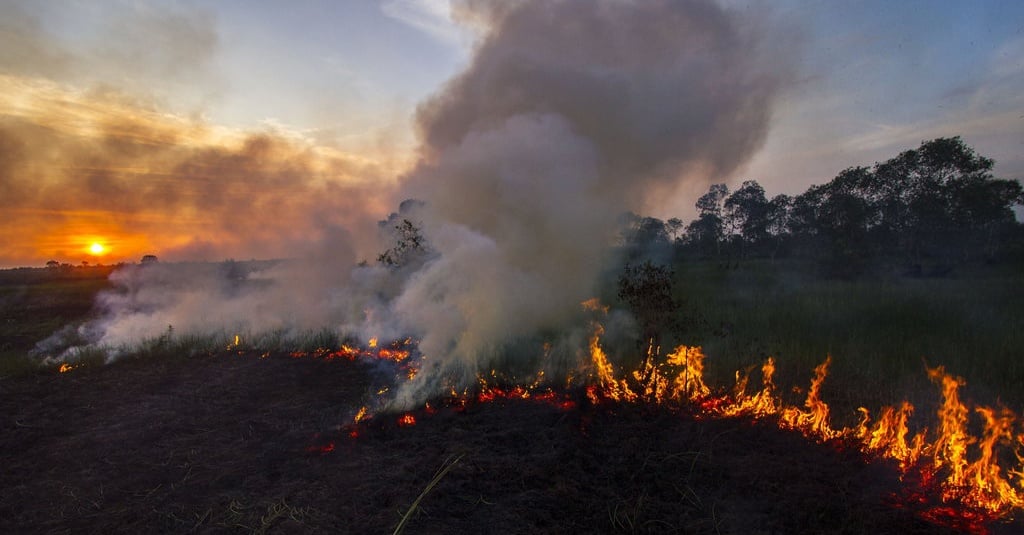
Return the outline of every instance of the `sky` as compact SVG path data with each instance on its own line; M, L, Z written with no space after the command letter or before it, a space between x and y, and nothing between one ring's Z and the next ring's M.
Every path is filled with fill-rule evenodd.
M56 0L44 2L2 0L0 14L0 267L42 266L49 260L71 263L136 262L146 253L168 260L210 260L314 256L343 244L359 259L376 257L376 221L386 217L410 191L423 191L425 178L410 179L419 162L436 157L438 121L429 118L441 95L468 95L453 81L473 63L495 19L481 0L221 1ZM940 2L762 2L723 0L722 5L743 20L757 20L749 31L770 33L748 56L779 78L769 100L755 100L765 128L731 162L700 173L699 179L681 175L628 208L659 217L693 218L695 199L714 181L736 186L748 178L759 181L769 194L797 194L853 165L872 165L933 138L959 135L982 155L996 159L996 176L1024 179L1024 4L1016 1ZM568 28L587 22L563 9L558 20ZM673 89L686 93L685 84L713 83L696 77Z

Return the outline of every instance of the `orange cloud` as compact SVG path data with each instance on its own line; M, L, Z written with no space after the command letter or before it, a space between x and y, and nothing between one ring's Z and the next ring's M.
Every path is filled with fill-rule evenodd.
M87 247L96 240L108 246L104 262L136 261L145 253L172 259L268 258L301 254L304 245L338 235L337 228L347 229L357 251L372 256L373 223L391 210L397 178L405 162L398 156L383 153L355 155L336 148L319 146L283 131L240 132L169 113L115 91L83 91L40 79L0 75L0 207L7 221L0 227L0 266L41 265L50 259L75 263L88 257Z

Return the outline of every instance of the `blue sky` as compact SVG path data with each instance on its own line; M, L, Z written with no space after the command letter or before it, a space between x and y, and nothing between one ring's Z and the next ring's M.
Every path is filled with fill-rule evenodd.
M1021 177L1024 168L1024 3L1012 1L945 2L914 1L806 2L770 2L774 18L790 27L798 37L800 82L787 95L766 148L743 176L762 180L779 192L797 193L812 182L821 182L848 165L868 164L938 135L962 135L982 153L996 158L1003 175ZM145 89L170 103L181 113L200 112L215 124L252 129L269 123L309 133L319 140L352 146L380 135L399 140L406 149L415 145L410 116L416 105L464 67L472 52L473 32L450 19L447 0L305 1L291 2L226 0L214 2L23 2L24 10L37 16L46 29L73 49L98 39L114 19L140 13L176 12L210 22L217 38L208 55L196 58L198 75L181 79L147 80ZM725 2L736 9L765 8L765 2ZM143 42L124 46L151 46Z
M997 171L1007 177L1020 178L1024 173L1024 40L1024 4L1017 2L795 2L779 11L796 23L803 36L802 83L791 93L780 113L768 144L750 168L750 174L782 188L824 181L846 166L869 164L934 137L960 135L981 153L997 159Z
M186 139L209 145L268 131L312 148L295 154L330 153L333 163L308 166L345 168L344 180L393 184L416 154L415 107L469 64L479 29L453 15L447 0L303 0L291 2L239 0L162 2L69 0L40 2L24 0L0 5L0 77L6 97L0 99L0 118L59 127L81 138L101 114L125 115L159 128L165 139ZM792 37L795 45L778 52L793 55L798 76L777 104L765 144L743 168L722 180L734 186L747 179L759 180L770 194L798 194L812 184L826 182L847 166L873 164L935 137L959 135L980 153L996 160L998 176L1024 178L1024 3L1017 1L938 2L824 2L724 0L730 10L753 10ZM86 236L120 232L131 218L108 206L76 206L77 211L119 212L103 230L74 230L77 241L48 249L54 254L88 246ZM661 205L649 208L654 216L691 218L697 190L683 188ZM0 252L0 265L43 258L25 248ZM178 248L200 247L182 237L137 242L131 252L173 241ZM14 207L28 214L58 209L27 197ZM62 120L48 107L57 101L75 120ZM21 232L9 225L0 237L13 239ZM386 213L386 206L363 200Z

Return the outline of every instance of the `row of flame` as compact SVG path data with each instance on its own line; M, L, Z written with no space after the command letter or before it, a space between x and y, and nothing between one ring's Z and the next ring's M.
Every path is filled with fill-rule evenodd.
M566 382L568 387L582 386L591 403L645 403L696 408L700 417L744 417L775 420L783 428L794 430L816 441L852 444L870 457L894 460L905 479L936 487L945 503L961 507L954 512L940 505L924 510L924 516L940 521L948 515L958 515L961 521L976 521L975 528L1018 512L1024 505L1024 433L1015 433L1017 418L1010 409L979 406L973 410L982 418L981 436L973 436L968 429L970 410L960 398L959 389L965 384L963 379L947 373L942 366L928 369L929 378L941 389L942 403L937 412L938 423L931 434L927 428L912 434L907 422L915 407L906 401L894 407L883 407L874 420L866 408L858 409L861 415L858 425L836 429L831 426L829 408L820 395L832 358L817 366L802 407L787 405L777 393L774 381L775 360L769 357L761 366L762 384L759 391L748 393L748 376L737 371L735 386L730 393L716 392L704 382L704 353L700 347L679 346L662 360L654 346L648 348L648 356L637 370L619 374L601 346L602 326L595 322L588 349L592 372L581 386L573 377ZM477 390L450 391L446 406L491 402L498 399L530 399L569 409L576 404L569 395L551 389L541 373L529 384L504 388L493 385L480 376ZM366 350L347 346L335 351L324 350L310 356L325 358L374 358L395 361L409 381L416 376L417 365L409 352L409 339L381 349L373 339ZM358 435L357 426L373 417L365 405L358 411L349 427L353 437ZM399 415L398 426L416 425L416 417L412 411ZM999 461L1011 456L1019 466L1005 471ZM435 409L427 402L423 412L431 415ZM378 393L383 396L389 391L385 388ZM295 353L296 358L310 354Z
M929 378L940 388L942 397L937 424L930 439L927 427L912 434L907 422L915 407L906 400L895 407L884 407L873 421L868 410L860 407L861 419L855 427L832 428L829 407L820 397L821 387L827 376L831 357L816 367L803 407L787 405L776 392L774 358L769 358L762 364L762 389L748 394L747 375L737 372L735 385L731 394L716 393L704 382L704 355L700 347L679 346L661 362L658 347L650 346L641 367L620 376L599 343L605 330L595 321L588 348L592 372L581 386L571 376L566 382L567 387L582 386L591 402L644 403L696 407L701 417L748 417L758 419L774 419L781 427L797 431L816 441L852 443L871 457L894 460L904 476L938 486L944 502L960 504L966 508L960 515L974 515L984 521L1004 518L1024 507L1024 433L1015 433L1018 418L1010 409L979 406L973 409L982 419L981 436L973 436L968 429L970 410L958 394L965 380L947 373L942 366L927 369ZM350 346L289 354L294 358L387 360L398 368L401 379L414 380L423 357L410 350L415 344L412 340L397 341L382 348L374 337L365 348ZM576 404L570 397L543 386L546 382L542 372L527 385L502 388L492 385L482 376L475 392L451 390L447 404L465 405L471 401L488 402L498 399L531 399L569 409ZM357 425L373 417L365 405L356 413L353 423ZM403 413L397 421L400 426L416 425L414 413ZM1013 457L1019 466L1005 471L999 461ZM238 349L241 343L237 335L228 349ZM59 371L69 371L78 365L63 364ZM428 402L424 410L428 415L434 410ZM389 388L382 388L377 395L386 396ZM333 451L333 444L321 451Z
M658 403L683 401L697 404L707 416L776 418L780 426L798 431L814 440L854 442L864 452L876 457L895 460L904 476L912 474L922 481L937 481L944 501L959 503L991 518L1003 517L1024 506L1024 433L1015 433L1016 415L1008 409L979 406L974 409L982 418L981 436L973 436L968 429L970 409L958 396L964 380L946 372L943 366L927 369L929 378L941 389L942 402L937 412L938 423L930 440L927 428L912 434L907 424L914 407L908 400L895 407L884 407L873 422L867 408L858 408L862 418L856 426L836 429L831 426L829 406L821 399L820 392L831 362L831 357L816 367L803 407L786 405L776 393L774 381L775 361L769 357L762 366L762 388L753 394L747 393L747 377L737 371L735 388L731 395L714 395L703 379L703 353L700 347L680 346L668 356L663 367L652 364L656 359L647 359L645 368L632 372L632 382L618 377L599 344L600 327L590 342L591 355L601 387L610 398L626 402L651 401ZM1008 446L1018 464L1017 468L1005 471L1000 465L1000 449ZM674 375L663 373L672 368L683 370ZM644 389L637 393L637 384Z

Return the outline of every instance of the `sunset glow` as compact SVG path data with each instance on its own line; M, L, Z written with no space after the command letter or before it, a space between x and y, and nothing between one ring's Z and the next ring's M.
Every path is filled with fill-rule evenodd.
M97 242L93 242L89 247L89 253L95 256L101 256L107 252L107 248L101 243Z
M181 260L292 256L322 238L326 228L344 228L358 241L375 231L374 223L393 209L406 172L420 156L416 109L468 64L487 29L486 16L463 15L446 0L406 0L326 7L306 2L287 10L286 24L276 7L214 3L201 7L153 5L117 1L100 5L65 3L59 10L37 2L12 2L0 7L0 21L14 21L7 35L13 60L0 65L0 156L5 222L0 231L0 267L39 266L52 259L77 263L83 253L110 261L135 260L146 252ZM795 194L851 165L879 160L928 138L956 135L997 162L996 174L1018 178L1024 165L1019 152L1021 75L1020 3L999 1L961 4L934 10L926 22L909 5L883 10L860 4L793 8L788 2L763 14L767 25L786 20L784 31L801 35L806 46L779 46L778 57L787 56L775 82L789 91L771 113L770 130L745 168L715 179L732 183L755 177L772 192ZM695 180L659 194L647 211L658 217L690 217L703 184ZM59 238L87 232L133 244L102 242L103 253L91 250L91 243L55 243ZM357 253L371 258L379 252L355 242ZM919 57L942 57L922 68ZM254 27L274 31L257 39ZM859 73L838 67L858 64ZM566 63L557 70L577 71Z

